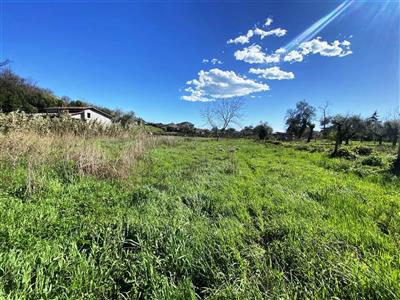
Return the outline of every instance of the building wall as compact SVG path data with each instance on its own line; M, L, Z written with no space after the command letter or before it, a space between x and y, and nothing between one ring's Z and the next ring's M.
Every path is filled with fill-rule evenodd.
M79 120L84 119L82 117L82 112L81 114L71 115L71 118L76 119L81 119Z
M84 117L83 119L88 122L89 121L96 121L102 124L107 125L111 124L112 123L111 119L108 118L92 110L88 109L87 109L83 111ZM81 115L78 115L77 118L82 118ZM89 116L90 113L90 118Z

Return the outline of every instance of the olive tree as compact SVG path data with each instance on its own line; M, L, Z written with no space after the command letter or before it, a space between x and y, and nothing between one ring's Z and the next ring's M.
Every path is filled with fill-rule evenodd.
M265 140L270 136L272 135L273 130L271 126L266 122L262 123L261 123L255 127L254 128L253 130L254 132L260 140Z
M349 145L349 141L358 135L361 135L364 130L364 122L362 118L358 115L345 115L347 116L339 115L335 115L331 120L332 125L331 129L336 132L335 147L332 155L336 155L340 145L345 141Z
M396 146L399 136L400 126L400 120L395 119L391 119L384 122L383 126L384 130L384 134L387 139L391 142L393 146Z
M393 128L397 128L397 134L398 146L397 157L393 165L393 169L396 174L400 174L400 107L399 110L395 115L394 121L395 124L398 124Z
M311 133L309 137L308 141L310 141L312 137L312 133L315 126L313 123L316 113L316 109L304 100L297 103L295 109L288 109L286 117L287 133L291 134L298 138L302 138L308 127Z
M385 132L384 127L382 123L379 119L379 116L376 110L370 117L366 119L366 125L368 133L373 139L378 141L379 145L382 145Z

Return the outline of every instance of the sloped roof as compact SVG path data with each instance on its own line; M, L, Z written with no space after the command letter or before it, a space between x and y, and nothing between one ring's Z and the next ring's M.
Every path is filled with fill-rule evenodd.
M113 118L109 114L105 112L94 107L87 106L85 107L50 107L43 109L48 113L52 113L67 112L71 114L76 114L81 112L85 110L91 110L96 112L110 119Z

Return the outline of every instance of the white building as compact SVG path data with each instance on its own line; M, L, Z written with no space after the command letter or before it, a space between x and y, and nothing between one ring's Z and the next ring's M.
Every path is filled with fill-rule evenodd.
M95 121L99 123L104 125L108 125L112 123L111 116L108 114L100 110L93 107L51 107L49 108L45 108L45 112L49 114L68 114L72 117L70 118L79 119L86 122Z

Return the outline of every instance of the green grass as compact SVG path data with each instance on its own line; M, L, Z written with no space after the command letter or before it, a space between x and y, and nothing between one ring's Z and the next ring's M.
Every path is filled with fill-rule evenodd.
M192 299L199 298L222 299L302 299L306 298L393 299L400 296L400 180L387 173L384 166L369 166L362 164L362 156L353 161L330 158L323 152L302 151L280 145L260 144L245 140L226 140L186 139L173 146L159 146L143 159L130 180L101 180L88 176L68 176L56 169L48 170L43 179L44 185L31 196L24 193L27 174L23 164L14 169L2 162L0 173L0 299Z
M157 127L150 125L145 125L144 128L146 131L154 134L160 134L165 132L164 130L158 127Z

